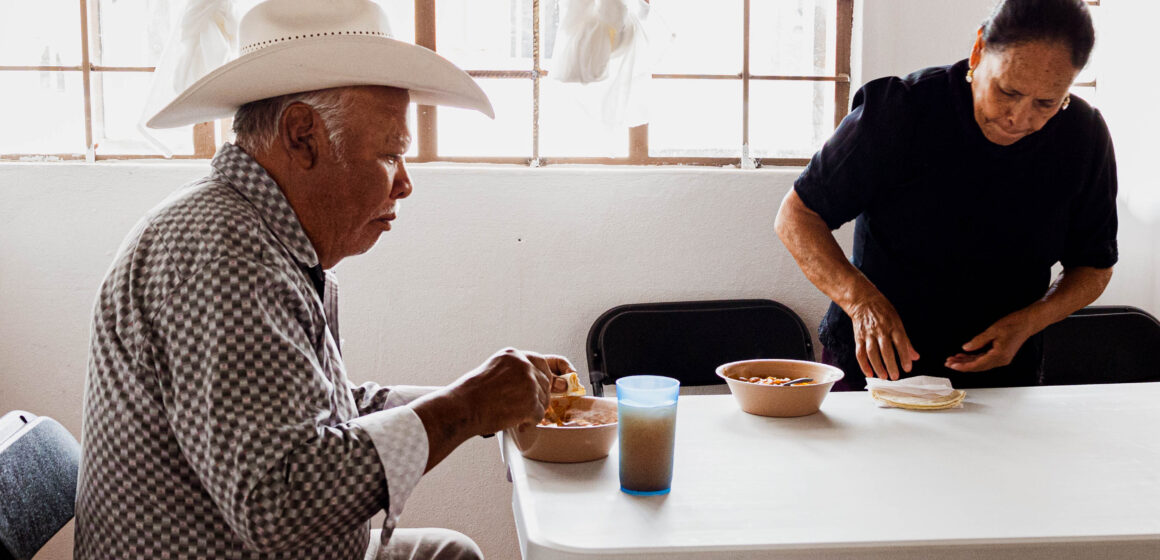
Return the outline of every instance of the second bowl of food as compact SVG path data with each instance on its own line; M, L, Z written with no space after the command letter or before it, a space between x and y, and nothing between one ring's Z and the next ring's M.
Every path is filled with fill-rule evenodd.
M606 457L617 436L617 405L616 400L584 396L553 397L543 419L538 425L512 429L510 433L522 455L530 459L547 462L570 463L589 461Z
M835 367L815 362L778 359L759 359L728 363L718 367L716 373L725 380L743 411L760 416L791 417L808 415L818 411L822 402L834 384L844 376L843 372ZM803 379L810 381L796 381Z

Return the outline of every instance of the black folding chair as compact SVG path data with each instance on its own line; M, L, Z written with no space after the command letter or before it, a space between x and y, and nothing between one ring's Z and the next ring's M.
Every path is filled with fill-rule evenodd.
M1050 326L1044 332L1044 346L1041 385L1092 384L1160 381L1160 321L1143 310L1128 306L1089 306Z
M0 418L0 560L28 560L73 517L81 447L71 433L54 420L21 411L13 411Z
M597 396L603 396L603 386L613 384L619 377L642 374L662 375L679 379L683 387L713 385L724 383L715 373L716 367L725 363L748 359L771 358L813 360L813 347L810 332L800 317L786 306L771 300L751 299L633 304L615 307L602 314L591 327L587 341L587 359L592 393Z

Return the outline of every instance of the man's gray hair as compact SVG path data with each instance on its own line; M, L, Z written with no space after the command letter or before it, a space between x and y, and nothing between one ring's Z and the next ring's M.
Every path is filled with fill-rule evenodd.
M233 125L237 145L252 154L272 148L277 140L279 124L283 113L291 104L299 102L311 107L318 113L328 133L329 139L337 157L341 160L343 156L343 144L347 113L349 106L344 88L331 88L284 95L260 100L248 103L239 108L234 116Z

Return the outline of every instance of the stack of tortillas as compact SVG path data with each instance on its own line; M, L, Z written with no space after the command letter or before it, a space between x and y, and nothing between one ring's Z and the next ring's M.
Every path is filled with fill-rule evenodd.
M873 378L867 378L867 387L871 396L879 407L892 407L915 410L938 410L952 408L961 408L966 393L962 390L957 390L952 387L949 379L929 376L916 376L895 381Z

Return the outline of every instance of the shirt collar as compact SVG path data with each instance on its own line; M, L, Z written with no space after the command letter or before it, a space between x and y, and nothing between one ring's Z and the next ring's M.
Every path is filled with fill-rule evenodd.
M262 166L242 149L232 143L225 143L210 163L216 174L245 198L256 209L266 225L291 254L296 261L305 268L319 266L319 259L296 214L278 185Z

